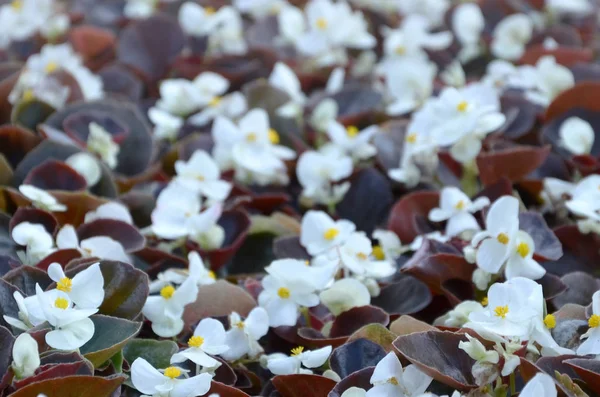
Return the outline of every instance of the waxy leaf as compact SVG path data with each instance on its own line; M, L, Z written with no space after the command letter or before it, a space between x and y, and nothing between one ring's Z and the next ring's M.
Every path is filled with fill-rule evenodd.
M90 317L94 323L95 329L93 338L80 348L80 352L97 368L119 351L131 339L140 331L142 323L119 318L97 314Z

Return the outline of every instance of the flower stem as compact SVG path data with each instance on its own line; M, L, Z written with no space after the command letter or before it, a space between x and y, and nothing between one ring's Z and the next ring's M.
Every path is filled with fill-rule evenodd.
M461 179L461 183L462 189L467 196L472 197L478 192L478 169L476 164L474 161L470 163L465 163L463 166L463 171Z
M307 327L312 328L311 320L309 310L307 307L302 307L301 310L303 316L305 320L306 324Z
M516 394L516 389L515 376L514 372L512 373L511 373L509 378L510 388L510 394L511 396L515 394Z

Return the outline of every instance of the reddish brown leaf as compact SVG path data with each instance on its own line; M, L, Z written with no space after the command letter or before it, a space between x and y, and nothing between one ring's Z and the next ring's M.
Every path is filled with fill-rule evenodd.
M479 176L483 184L486 186L490 185L505 177L514 182L518 181L522 179L537 168L543 163L550 152L550 146L539 147L527 146L518 146L509 149L491 152L480 153L476 160L480 174Z
M439 200L439 192L419 191L405 196L392 207L389 217L388 228L396 233L403 243L410 243L419 235L428 230L423 230L422 224L427 222L427 218L430 210L438 206Z
M126 377L121 375L106 378L91 376L82 376L76 375L53 379L49 379L33 383L11 394L12 397L29 397L47 393L51 390L60 391L60 397L79 397L83 396L106 397L111 397L113 392L125 381Z
M327 397L330 391L336 386L336 382L328 378L317 375L296 374L292 375L281 375L275 376L272 380L275 387L282 397L307 397L307 391L310 391L310 397Z

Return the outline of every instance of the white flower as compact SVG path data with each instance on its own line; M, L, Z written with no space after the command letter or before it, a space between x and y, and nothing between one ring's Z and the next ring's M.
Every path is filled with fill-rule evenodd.
M568 14L579 16L584 16L588 14L593 10L593 6L591 0L574 0L566 2L561 0L545 0L545 5L548 10L553 14L559 15Z
M410 15L404 19L400 28L394 30L388 29L383 31L385 37L384 46L384 52L386 57L391 58L428 58L423 49L436 50L446 49L452 43L452 35L450 32L428 33L430 25L426 18L419 15Z
M92 153L97 154L112 170L116 167L118 163L117 157L119 153L120 149L119 145L113 141L112 136L101 126L94 122L89 123L89 133L87 141L87 149Z
M56 263L52 263L48 268L48 274L51 279L57 283L56 289L67 294L76 306L81 309L96 309L101 305L104 299L104 279L100 269L99 263L95 263L84 270L76 274L72 279L66 276L60 264Z
M14 41L22 41L32 36L43 28L46 21L52 17L54 1L50 0L20 0L6 3L0 6L0 48L7 48L10 43Z
M451 86L458 88L463 87L466 83L466 77L465 72L460 63L456 60L448 65L440 74L440 78L446 85Z
M211 355L220 355L229 349L226 343L226 335L225 330L221 322L211 318L204 318L198 325L194 331L193 336L187 341L188 348L176 354L171 357L171 364L175 364L183 362L189 359L196 364L205 367L214 367L219 365L218 361L211 357Z
M530 17L525 14L513 14L506 17L497 24L493 33L493 39L491 45L491 50L494 56L501 58L514 61L519 59L524 53L526 44L530 41L533 31L533 23Z
M79 348L89 341L93 337L95 329L93 321L88 318L99 310L97 309L78 309L73 307L73 303L67 294L58 290L52 290L44 292L38 284L36 284L36 294L41 311L45 319L54 329L46 334L45 339L47 344L53 348L63 350L74 350Z
M515 342L510 341L503 344L496 341L494 348L501 356L503 358L504 362L501 373L499 373L503 376L508 376L513 373L516 368L520 363L520 357L515 353L522 349L521 343L518 340Z
M165 337L170 337L175 336L183 330L184 323L181 317L183 313L185 306L195 301L197 297L198 287L194 278L188 277L177 289L170 285L163 287L160 291L160 296L148 296L142 311L145 317L152 322L152 329L158 336Z
M309 122L312 127L319 132L325 132L330 123L335 120L338 114L339 109L336 101L330 98L326 98L319 102L311 114Z
M335 267L331 266L318 267L307 265L304 261L291 259L275 260L265 270L269 274L262 279L263 290L258 297L259 305L265 308L268 314L270 326L275 327L284 325L291 326L296 324L299 313L299 307L313 307L319 304L318 291L323 289L332 281Z
M86 213L84 219L84 223L89 223L98 219L112 219L117 220L133 225L133 220L129 212L128 208L124 205L120 203L116 202L109 202L99 206L94 210L90 211Z
M517 284L507 282L493 284L488 291L488 305L482 310L472 312L469 316L469 322L464 326L473 329L483 336L487 333L500 336L521 338L527 340L530 332L531 320L535 315L535 310L527 305L527 298L523 296Z
M556 385L554 379L549 375L543 372L539 372L531 379L527 383L518 396L525 397L534 397L538 396L551 397L556 397L558 394L556 389Z
M335 221L324 212L311 210L306 213L302 220L301 229L300 242L307 250L312 255L316 255L327 252L332 248L342 244L350 237L351 233L355 231L356 227L353 223L347 220L341 220Z
M439 26L443 21L444 15L451 5L451 0L404 0L399 2L391 1L390 2L395 8L399 9L402 15L420 15L425 17L433 27Z
M511 196L503 196L491 206L486 218L486 230L478 233L473 237L472 245L476 246L482 241L477 251L476 262L479 267L489 273L497 274L506 262L505 275L507 279L520 276L535 279L541 278L545 273L545 269L538 264L533 258L535 247L534 242L529 234L519 229L518 209L519 205L518 200Z
M175 163L175 170L177 174L177 181L194 191L200 193L204 196L212 200L220 202L224 201L230 193L232 187L231 183L224 181L220 179L221 175L218 165L207 152L200 150L196 150L188 161L178 160Z
M477 311L483 310L483 306L479 302L473 301L463 301L456 306L451 310L443 316L437 319L434 323L436 325L442 325L448 327L452 327L461 328L468 322L468 318L471 313Z
M223 94L229 89L230 85L229 81L225 77L213 72L203 72L194 78L193 83L200 95L201 106L205 106L213 104L218 101L220 101Z
M211 385L212 375L208 373L203 373L189 378L179 379L185 371L177 367L172 366L167 368L161 372L155 368L143 358L138 358L131 364L131 381L136 389L145 395L153 397L188 397L201 396L207 393L210 389Z
M222 116L231 119L236 119L247 111L247 102L245 96L239 92L233 92L233 93L219 97L214 97L208 105L199 112L191 116L187 119L187 123L196 126L203 126L219 116Z
M175 140L180 130L184 124L183 118L176 116L174 116L168 112L157 107L151 107L148 112L148 116L150 120L154 125L153 135L156 140Z
M178 15L179 23L186 34L199 37L208 35L212 31L213 31L220 22L220 13L219 15L213 7L203 7L198 4L189 1L182 4Z
M497 364L499 361L499 356L498 352L492 350L490 351L486 350L485 346L477 339L468 334L465 334L468 340L468 342L463 341L459 342L459 348L467 353L470 357L478 362L485 363Z
M532 74L534 88L526 92L526 97L533 102L542 106L546 106L562 92L570 88L575 85L573 73L567 68L557 63L553 56L544 56L539 59Z
M331 287L321 292L320 297L321 303L327 307L331 313L337 316L343 312L353 308L368 305L370 304L371 298L369 291L360 281L352 278L346 278L335 281Z
M479 153L481 149L481 142L486 135L496 130L505 123L506 117L501 113L499 100L497 95L491 87L485 84L475 83L460 89L450 87L443 90L438 98L432 100L431 104L428 108L429 115L435 119L431 133L432 138L439 146L451 146L450 152L453 158L462 163L471 162Z
M459 54L459 58L462 63L466 63L480 54L481 50L479 45L481 34L485 27L485 20L482 12L479 6L475 3L462 3L456 7L452 15L452 28L455 33L457 40L461 43L462 48Z
M445 234L448 236L456 236L467 230L473 230L477 231L481 228L472 214L478 211L491 203L487 197L481 197L472 202L466 194L456 187L444 187L440 193L440 207L432 209L429 214L429 220L436 222L447 221Z
M43 315L39 306L39 302L36 296L24 298L20 292L16 291L12 294L15 300L18 308L18 318L15 318L4 315L3 317L6 322L15 328L26 331L45 322Z
M12 239L18 244L26 247L25 255L19 255L22 260L27 264L34 265L53 251L53 238L46 230L42 224L33 224L29 222L21 222L13 228L11 235Z
M378 240L379 246L373 247L373 255L376 259L381 260L395 261L398 258L404 253L408 251L409 247L402 245L402 244L397 234L388 230L377 229L372 233L372 238Z
M422 372L414 365L410 365L403 369L401 364L398 358L394 352L390 352L378 363L369 382L374 386L366 393L366 397L392 396L405 397L416 397L425 392L433 379Z
M353 162L351 158L343 154L337 147L327 145L320 151L306 151L299 158L296 169L296 173L299 181L303 188L302 195L318 203L327 204L339 202L351 186L348 182L336 185L332 184L338 182L350 176L353 170Z
M417 236L409 246L410 250L414 251L418 250L426 239L437 241L443 243L450 241L450 237L444 235L438 231L433 231L435 232L428 233L424 235Z
M191 81L184 79L169 79L161 82L160 87L160 98L156 104L157 107L173 115L184 117L190 114L196 110L205 103L203 96L197 86Z
M263 307L255 307L248 315L245 320L242 320L239 314L235 312L231 313L229 317L230 328L226 334L226 343L229 349L222 354L222 357L230 361L237 360L247 355L250 359L257 356L264 350L258 341L267 334L269 327L269 320L267 312Z
M157 3L158 4L157 0L127 0L124 9L124 14L127 18L134 19L142 19L146 18L150 16L154 13Z
M560 127L559 132L562 146L575 155L585 155L590 153L594 142L595 134L591 125L586 121L577 117L570 117L563 122Z
M325 92L329 94L335 94L341 91L344 85L344 81L346 76L346 70L342 67L336 67L331 73L327 81L325 88ZM361 54L365 54L369 52L364 52ZM358 65L354 65L355 69Z
M85 179L88 187L93 187L98 183L102 176L102 171L95 157L85 152L81 152L70 156L64 162L66 163Z
M300 82L293 70L287 65L281 62L277 62L274 67L268 79L270 85L281 90L290 96L290 102L283 104L277 109L277 113L282 116L291 118L296 117L302 114L304 104L306 101L306 97L302 90Z
M586 340L577 348L577 355L587 355L589 354L596 355L600 354L600 291L596 291L592 298L592 314L588 321L589 329L581 338Z
M395 261L382 260L372 261L371 259L373 251L370 239L362 232L353 232L337 250L329 251L336 260L338 255L342 266L352 272L359 276L363 276L377 279L388 277L394 274L396 270L395 265Z
M188 276L196 280L198 286L213 284L216 280L216 276L214 272L207 268L205 266L202 259L198 253L192 250L188 255L189 269L186 273L183 269L169 269L158 274L155 281L150 282L150 293L154 293L159 291L164 287L173 284L180 285L186 280Z
M101 259L121 261L129 264L131 261L124 250L123 246L118 241L106 236L94 236L80 241L74 228L72 225L64 225L59 231L56 237L56 244L59 249L77 249L84 257L97 257Z
M393 116L404 114L409 112L421 106L431 95L433 91L433 84L437 71L437 66L426 58L418 57L410 57L386 63L383 70L385 77L387 91L393 99L386 109L387 114Z
M66 206L57 201L55 197L43 190L36 187L32 185L20 185L19 190L27 199L31 201L33 206L47 211L54 212L63 212L67 210Z
M292 349L292 356L269 359L267 365L269 370L276 375L284 375L304 373L312 373L312 371L303 369L302 366L309 368L317 368L324 364L327 360L332 350L332 346L328 346L312 351L306 350L301 346Z
M284 160L290 160L296 157L296 152L284 146L279 145L279 136L276 131L270 128L268 116L265 110L256 108L250 111L241 119L237 125L230 120L219 116L213 124L212 133L215 144L212 153L221 170L235 169L237 179L250 183L253 181L263 185L280 182L287 183L287 170Z
M22 379L33 375L40 365L40 359L37 341L27 333L23 333L16 338L12 350L12 356L13 360L11 366L17 378Z
M374 125L361 130L354 126L345 127L336 121L332 121L327 129L327 133L333 144L349 155L356 159L361 160L369 158L376 154L376 148L368 142L378 130L378 127Z

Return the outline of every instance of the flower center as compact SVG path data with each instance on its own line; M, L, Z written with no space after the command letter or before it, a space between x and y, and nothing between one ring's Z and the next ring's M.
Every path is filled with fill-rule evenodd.
M517 249L518 254L523 258L524 258L529 254L530 250L529 246L524 242L522 242L518 244Z
M160 290L160 294L164 299L168 299L172 298L172 297L175 292L175 288L171 285L167 285Z
M500 318L505 319L509 311L509 307L506 305L504 306L497 306L494 310L494 312L497 317L502 317Z
M399 384L399 383L396 377L393 377L389 378L387 382L390 384L395 385L393 386L398 386Z
M13 0L11 3L11 8L12 6L13 10L18 11L22 9L23 5L23 1L21 0Z
M556 325L556 319L554 315L550 314L546 315L543 321L545 326L549 329L553 329Z
M256 133L252 132L246 135L246 141L252 143L252 142L256 142L257 138L258 138Z
M347 127L346 126L346 131L347 135L351 138L353 138L357 136L359 132L359 130L356 126L352 125L351 125Z
M23 92L22 99L23 101L27 102L31 101L35 99L35 95L33 90L32 89L28 89Z
M368 255L364 253L360 252L356 254L357 258L361 260L366 260L368 257Z
M234 326L241 330L243 330L245 327L245 323L242 321L236 322Z
M289 299L290 295L290 291L289 289L284 287L280 287L277 292L278 296L282 299Z
M58 281L57 286L56 288L61 291L66 292L71 292L72 288L72 281L71 279L67 277L63 277Z
M204 342L204 338L200 336L192 336L188 341L188 346L196 348L198 348L202 346Z
M204 8L205 15L212 15L216 13L216 9L213 7L209 7L211 6Z
M205 181L205 177L202 175L197 175L196 178L199 181Z
M326 240L330 241L336 238L339 233L339 230L335 228L329 228L324 232L323 236Z
M56 71L59 67L58 63L51 61L46 65L44 69L47 74L50 74Z
M410 133L410 134L406 136L406 142L412 144L416 143L417 139L417 134L415 133Z
M468 102L463 100L457 106L457 110L460 112L465 112L468 108L469 105Z
M67 309L69 304L68 300L62 297L57 297L54 303L54 305L55 307L60 309L65 310Z
M328 26L328 22L326 18L321 17L316 20L316 24L317 28L321 30L325 30Z
M486 295L481 301L481 305L483 306L487 306L488 304L488 298Z
M214 280L216 280L216 275L214 271L210 270L208 273L208 277Z
M404 46L400 45L396 47L395 50L394 50L397 55L404 55L406 51L406 48Z
M291 355L293 356L297 356L304 352L304 348L303 346L299 346L297 347L296 347L291 350Z
M181 375L181 371L179 368L171 366L165 369L164 374L166 376L169 378L173 379L177 378Z
M378 245L377 245L373 247L373 256L378 260L384 260L385 258L385 253L382 247Z
M456 203L455 208L455 209L459 210L463 210L465 207L465 202L462 200L460 200Z
M218 96L214 96L210 101L208 105L211 107L215 107L219 105L222 100L222 98Z
M509 240L509 238L507 234L503 233L499 233L497 237L497 241L504 245L508 244Z
M280 137L276 130L270 128L268 132L268 137L270 142L275 145L280 143Z
M594 314L589 318L588 323L589 327L594 328L595 328L600 326L600 315Z

